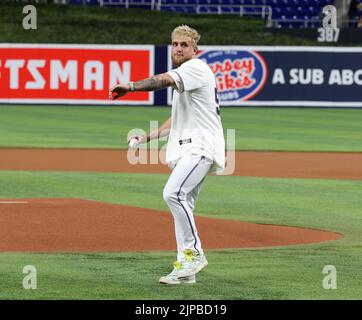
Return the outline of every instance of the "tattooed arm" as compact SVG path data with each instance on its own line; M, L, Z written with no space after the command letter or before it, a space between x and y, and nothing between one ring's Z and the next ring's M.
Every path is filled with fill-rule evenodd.
M123 96L129 92L138 91L153 91L162 89L171 86L175 85L175 82L169 74L164 73L162 74L156 75L146 79L136 82L131 82L127 84L118 84L112 87L109 92L109 98L113 100L117 99Z
M163 73L163 74L156 75L150 78L145 79L134 83L135 91L153 91L165 88L174 85L175 83L171 76L167 73Z

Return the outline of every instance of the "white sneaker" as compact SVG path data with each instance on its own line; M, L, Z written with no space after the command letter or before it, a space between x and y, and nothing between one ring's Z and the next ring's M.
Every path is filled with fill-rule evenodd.
M177 270L177 274L178 278L179 279L192 276L199 272L205 267L208 265L208 261L206 259L205 255L202 253L196 253L195 251L188 249L184 250L185 258L181 264L181 268Z
M196 283L196 276L194 275L187 277L178 278L178 271L181 267L181 263L177 261L174 264L174 268L172 272L169 274L160 278L159 281L160 284L183 284L181 283L191 284Z

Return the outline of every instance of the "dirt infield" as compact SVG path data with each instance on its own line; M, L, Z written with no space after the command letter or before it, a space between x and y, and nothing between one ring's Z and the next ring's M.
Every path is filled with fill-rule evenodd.
M333 179L362 179L362 153L335 153L301 152L246 152L236 152L234 175L243 176L275 177L286 178L310 178ZM38 170L61 171L119 172L142 173L170 173L168 167L161 164L131 165L127 160L127 150L101 149L25 149L0 149L0 170Z
M122 252L160 250L175 250L175 242L172 214L155 210L91 201L72 199L0 199L0 252ZM336 233L302 228L259 224L217 219L197 216L196 220L204 249L281 246L320 242L339 239L341 235Z
M0 251L17 252L29 251L36 252L104 252L163 250L175 250L174 228L171 214L155 210L74 199L48 199L10 200L0 199ZM362 179L362 153L272 152L235 152L235 171L233 175L288 178L357 179ZM162 164L132 165L127 161L127 150L101 149L10 149L0 149L0 170L37 170L60 171L100 172L157 173L170 173L168 167ZM204 248L231 248L281 246L319 242L338 239L342 236L336 233L284 226L266 225L201 217L195 217Z

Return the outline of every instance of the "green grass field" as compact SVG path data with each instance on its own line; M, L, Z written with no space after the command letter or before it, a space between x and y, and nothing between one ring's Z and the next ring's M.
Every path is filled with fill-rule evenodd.
M362 243L362 181L350 180L287 179L240 177L219 177L211 176L207 178L196 209L198 215L262 223L308 227L344 233L344 237L337 241L316 244L269 248L214 250L207 250L209 266L199 274L197 285L171 287L158 285L158 278L169 272L175 257L175 252L121 253L67 253L49 254L19 253L0 253L0 299L254 299L362 299L362 272L361 265ZM96 107L60 107L0 106L0 147L36 147L125 148L125 138L129 130L135 127L147 129L149 120L163 120L169 116L168 108ZM236 145L239 150L362 151L362 111L349 109L303 109L223 108L222 113L224 129L236 129ZM0 171L0 198L59 198L70 197L167 210L162 198L162 189L169 175L155 174ZM24 277L22 270L25 265L35 265L38 272L37 290L24 290L21 285ZM334 265L337 270L337 290L327 290L322 287L324 265Z
M0 106L0 147L45 147L56 148L60 147L77 148L127 148L127 134L131 129L138 128L146 131L150 128L149 120L156 121L160 124L170 116L171 109L167 107L99 107L11 106ZM236 149L241 150L325 151L362 151L361 135L362 111L350 108L346 110L336 109L243 108L222 108L223 129L235 129Z

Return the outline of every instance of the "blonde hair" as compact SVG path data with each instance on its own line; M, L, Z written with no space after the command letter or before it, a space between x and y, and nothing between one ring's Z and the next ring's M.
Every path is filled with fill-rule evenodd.
M171 39L176 35L186 36L187 37L191 38L193 47L196 49L197 49L197 45L199 40L200 40L201 36L196 30L186 25L180 25L173 30L171 35Z

